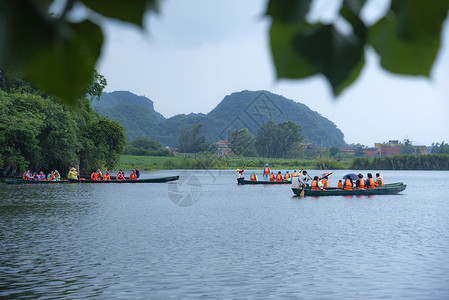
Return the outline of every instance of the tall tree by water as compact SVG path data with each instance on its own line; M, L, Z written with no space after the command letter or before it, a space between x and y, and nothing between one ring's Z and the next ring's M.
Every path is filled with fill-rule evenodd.
M285 158L289 156L289 153L294 145L299 142L302 142L303 138L300 125L297 124L291 121L275 124L272 120L265 125L261 126L256 137L256 148L259 154L265 157L278 157Z

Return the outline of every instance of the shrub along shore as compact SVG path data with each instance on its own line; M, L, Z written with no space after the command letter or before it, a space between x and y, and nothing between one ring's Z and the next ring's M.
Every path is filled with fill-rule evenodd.
M341 161L324 156L320 158L311 160L269 158L252 158L231 156L223 157L211 155L179 155L165 157L157 156L142 156L122 155L116 169L129 170L136 167L142 170L183 169L229 169L244 168L253 169L262 168L267 162L272 169L308 169L331 170L345 169L362 170L370 169L385 170L449 170L449 155L445 154L417 155L399 155L391 157L379 158L372 158L364 157L346 161Z

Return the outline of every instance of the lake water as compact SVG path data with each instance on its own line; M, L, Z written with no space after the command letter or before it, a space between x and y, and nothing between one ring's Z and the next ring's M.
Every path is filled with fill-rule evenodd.
M304 198L294 197L288 185L264 186L237 186L234 171L172 170L142 173L142 178L181 175L179 183L149 184L116 184L0 185L0 299L180 299L200 298L214 299L449 299L449 194L446 184L449 180L449 172L382 171L385 183L403 181L409 186L402 194L367 197L336 197ZM347 171L336 171L330 178L333 186ZM309 174L318 175L323 172L310 170Z

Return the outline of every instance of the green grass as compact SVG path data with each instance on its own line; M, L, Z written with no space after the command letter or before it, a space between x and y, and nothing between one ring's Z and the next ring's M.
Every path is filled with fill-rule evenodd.
M278 169L344 169L348 167L347 163L329 159L310 160L288 159L244 158L246 157L220 157L212 155L179 155L167 157L151 156L142 156L122 155L119 164L116 168L123 170L130 170L136 167L144 171L166 169L227 169L246 168L253 169L262 168L267 162L271 168Z

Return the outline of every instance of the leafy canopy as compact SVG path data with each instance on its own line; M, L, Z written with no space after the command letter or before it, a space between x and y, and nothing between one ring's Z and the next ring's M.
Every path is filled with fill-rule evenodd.
M449 7L449 0L391 0L389 8L379 20L373 25L366 24L361 16L368 0L342 0L336 21L330 23L312 22L307 19L315 0L268 0L266 15L273 19L269 33L272 55L278 78L299 79L321 74L328 80L336 96L353 83L359 75L365 64L365 49L370 46L379 54L382 68L397 74L429 76L431 68L440 47L441 29ZM103 44L103 30L92 16L115 19L142 27L145 11L157 12L159 0L134 0L130 3L117 0L67 0L61 14L55 16L48 14L53 0L0 0L0 68L22 75L36 86L69 103L73 103L85 93ZM82 21L73 21L68 17L80 5L91 11ZM351 29L343 33L338 29L337 22L346 23Z

